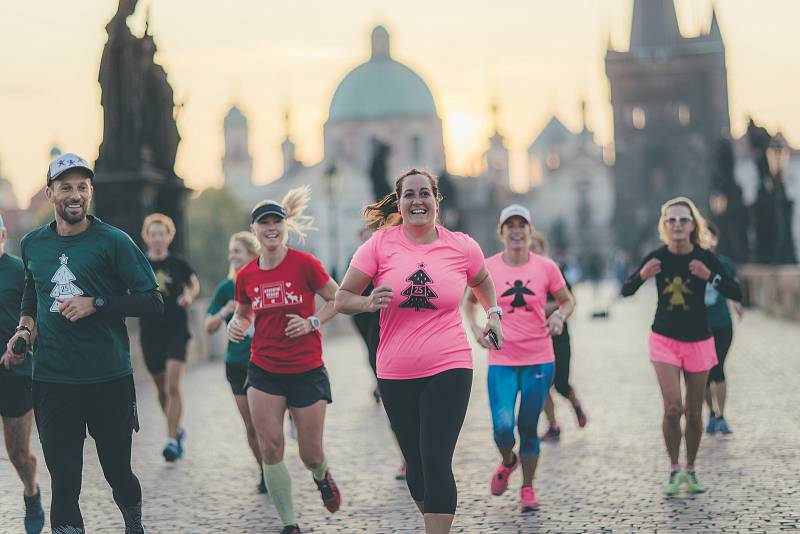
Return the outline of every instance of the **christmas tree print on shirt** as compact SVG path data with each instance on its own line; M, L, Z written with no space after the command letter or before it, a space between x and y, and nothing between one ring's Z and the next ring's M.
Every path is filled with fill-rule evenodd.
M428 299L439 297L429 286L433 281L424 269L425 265L423 262L418 265L418 270L406 279L412 284L400 293L408 298L398 306L401 308L414 308L417 312L423 309L430 309L434 310L438 308Z
M62 253L59 259L61 265L51 279L55 285L50 295L54 300L49 311L59 313L59 299L64 299L84 295L83 291L73 283L77 279L67 265L68 261L68 257Z

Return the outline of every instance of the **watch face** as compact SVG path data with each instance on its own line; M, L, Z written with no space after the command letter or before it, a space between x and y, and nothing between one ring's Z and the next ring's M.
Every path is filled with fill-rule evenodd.
M103 298L96 298L95 301L95 307L103 307L105 304L105 302Z

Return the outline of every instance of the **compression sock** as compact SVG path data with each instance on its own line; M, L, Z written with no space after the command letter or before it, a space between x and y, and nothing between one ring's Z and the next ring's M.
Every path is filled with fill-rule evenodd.
M297 523L293 506L291 478L284 462L280 462L272 465L263 464L264 479L268 492L281 519L285 525L294 525Z
M321 481L324 479L328 469L328 465L327 458L324 456L323 461L319 467L315 468L311 468L307 466L306 467L310 470L315 481Z

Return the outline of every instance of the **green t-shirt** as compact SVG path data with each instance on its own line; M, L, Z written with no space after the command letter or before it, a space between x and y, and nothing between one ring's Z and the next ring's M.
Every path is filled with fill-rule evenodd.
M244 340L240 342L228 342L226 357L226 363L243 367L247 366L250 359L252 335L249 330ZM234 281L231 279L226 279L217 286L215 292L208 309L208 314L212 315L217 313L224 307L227 302L234 300ZM225 317L226 324L232 319L232 315Z
M729 309L727 299L708 283L705 292L705 301L707 312L708 323L710 328L724 328L732 326L732 320ZM735 277L735 268L732 261L724 255L716 255L729 276Z
M3 254L0 258L0 353L4 352L8 341L15 334L15 330L19 322L21 302L25 279L23 262L18 258L9 254ZM30 377L32 370L30 352L25 362L8 370L5 366L0 365L0 375L7 375L11 374Z
M89 215L91 224L86 231L74 236L58 236L54 222L33 231L24 237L20 245L27 279L34 284L37 298L36 324L38 333L33 366L33 379L37 381L73 384L83 384L109 381L132 373L128 335L123 316L106 312L94 314L74 322L69 321L58 312L56 299L77 296L122 296L132 293L149 292L157 287L155 276L147 259L126 233Z

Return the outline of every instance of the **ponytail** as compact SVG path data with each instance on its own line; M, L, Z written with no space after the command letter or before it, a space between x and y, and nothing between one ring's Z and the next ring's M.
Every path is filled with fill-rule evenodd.
M293 231L298 237L301 243L304 241L308 231L317 229L313 225L313 217L302 215L310 202L311 190L308 185L305 185L288 191L281 203L286 213L285 221L288 230Z

